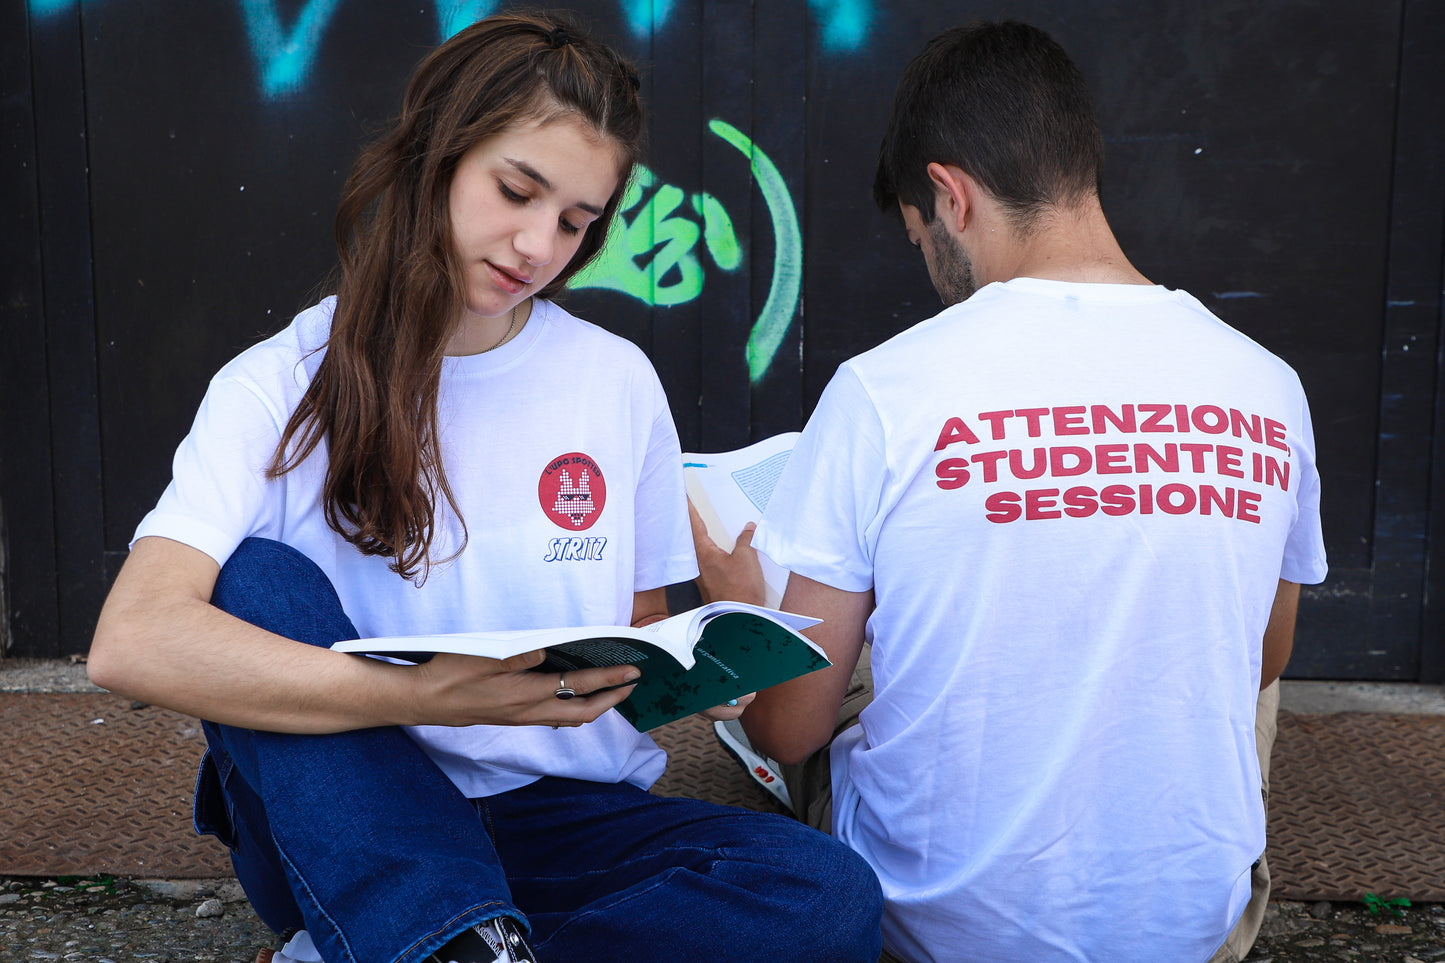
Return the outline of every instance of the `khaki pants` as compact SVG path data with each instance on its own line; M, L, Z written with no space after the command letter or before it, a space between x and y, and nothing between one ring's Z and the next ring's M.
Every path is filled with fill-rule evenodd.
M830 765L829 743L800 764L780 766L797 819L830 835L832 827L832 791ZM1238 963L1248 955L1261 928L1270 893L1270 878L1266 856L1262 854L1251 875L1251 895L1241 918L1223 945L1207 963ZM1270 759L1277 731L1277 716L1279 704L1279 681L1260 691L1257 706L1255 737L1262 779L1262 790L1267 811ZM833 738L857 724L859 714L872 700L870 648L865 646L839 712ZM885 949L879 963L902 963Z
M1270 877L1266 852L1252 870L1251 896L1243 914L1224 944L1211 958L1209 963L1238 963L1247 956L1256 939L1262 924L1269 899ZM1269 774L1272 750L1277 734L1277 720L1280 698L1280 684L1277 680L1261 691L1257 705L1255 736L1261 774L1264 801L1267 813L1269 797Z

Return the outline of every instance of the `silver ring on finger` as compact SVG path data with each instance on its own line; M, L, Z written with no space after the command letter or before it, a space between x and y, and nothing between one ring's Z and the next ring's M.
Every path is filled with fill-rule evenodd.
M559 674L559 684L554 694L557 699L562 700L569 700L573 698L577 695L576 691L565 683L565 674Z

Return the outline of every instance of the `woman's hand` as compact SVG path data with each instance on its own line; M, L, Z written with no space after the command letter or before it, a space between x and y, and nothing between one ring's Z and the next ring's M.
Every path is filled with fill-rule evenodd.
M738 718L743 712L747 705L755 699L756 693L749 693L727 704L698 712L697 714L710 721L727 721Z
M531 671L543 662L544 654L540 649L503 660L441 652L427 662L404 670L416 674L417 694L413 709L414 725L547 725L555 728L579 726L592 721L627 698L641 672L634 666L620 666L559 673ZM576 696L565 699L556 697L563 679Z

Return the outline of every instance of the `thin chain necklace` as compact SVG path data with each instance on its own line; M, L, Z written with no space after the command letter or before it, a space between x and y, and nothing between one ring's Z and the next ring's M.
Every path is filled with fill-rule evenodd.
M517 312L519 305L514 305L511 311L509 327L500 340L495 344L488 348L484 349L476 354L488 353L500 347L511 338L515 329L517 320Z

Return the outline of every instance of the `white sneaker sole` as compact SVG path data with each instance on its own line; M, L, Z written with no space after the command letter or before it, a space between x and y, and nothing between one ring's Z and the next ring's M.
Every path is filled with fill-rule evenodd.
M296 932L288 942L281 949L274 952L270 959L271 963L322 963L322 958L316 949L307 931L301 930Z
M744 767L752 778L764 789L776 798L791 812L793 808L790 796L777 763L756 751L749 742L738 721L714 722L714 731L719 741Z

